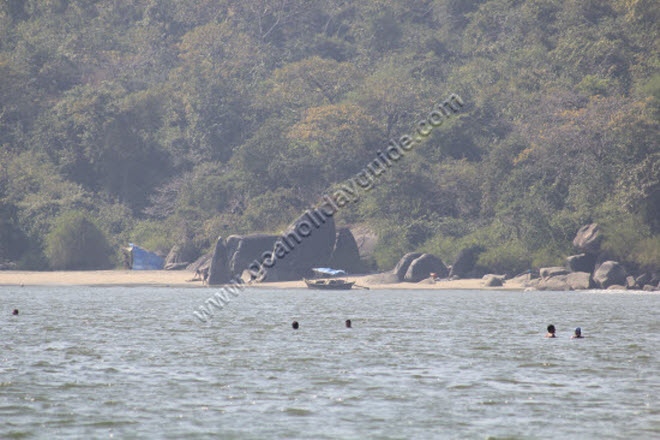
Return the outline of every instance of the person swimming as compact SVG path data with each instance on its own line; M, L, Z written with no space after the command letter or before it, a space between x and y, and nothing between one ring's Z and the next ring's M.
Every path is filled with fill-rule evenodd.
M19 311L18 309L14 309L12 313L12 315L17 316L15 315L19 315Z
M580 338L584 338L581 333L581 328L579 327L577 328L576 328L573 336L570 337L573 339Z
M346 329L347 328L352 328L352 323L350 319L347 319L345 322Z
M293 329L296 330L299 328L299 323L297 321L293 321L292 326Z
M555 338L556 336L555 334L556 330L554 325L550 324L547 328L547 333L545 337L548 338Z

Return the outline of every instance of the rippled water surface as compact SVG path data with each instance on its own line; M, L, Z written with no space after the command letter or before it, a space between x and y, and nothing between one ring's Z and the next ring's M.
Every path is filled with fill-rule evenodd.
M247 290L206 325L191 315L213 290L161 288L18 288L0 287L0 438L222 438L226 439L361 438L404 439L458 438L660 438L660 294L439 291L356 291L344 292ZM558 339L543 338L546 324L556 324ZM581 326L586 339L569 339L575 326ZM300 331L290 329L293 319L300 321ZM354 329L344 328L346 318L352 318ZM11 316L12 308L20 308L20 316Z

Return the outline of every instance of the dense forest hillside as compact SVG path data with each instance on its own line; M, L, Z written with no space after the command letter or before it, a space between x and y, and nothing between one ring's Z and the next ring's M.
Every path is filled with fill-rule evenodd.
M453 93L459 95L465 105L378 179L373 188L337 213L338 223L369 225L380 237L371 265L389 270L402 253L415 250L430 251L450 262L461 248L475 244L485 247L480 263L498 273L560 263L580 225L599 221L605 234L603 249L628 266L660 268L660 72L659 43L660 3L654 0L195 0L7 0L0 3L0 262L11 261L26 269L68 267L56 259L65 231L82 231L112 258L98 258L105 265L119 265L119 247L129 242L166 251L176 243L192 255L210 249L219 234L278 231L308 207L365 167L390 140L415 132L417 122Z

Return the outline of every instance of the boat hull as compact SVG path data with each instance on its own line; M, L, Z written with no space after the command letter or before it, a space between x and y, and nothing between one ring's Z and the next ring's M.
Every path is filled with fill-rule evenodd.
M349 290L353 288L354 282L345 282L338 280L321 280L311 281L304 279L305 282L308 288L312 289L331 290ZM332 281L339 281L333 283Z

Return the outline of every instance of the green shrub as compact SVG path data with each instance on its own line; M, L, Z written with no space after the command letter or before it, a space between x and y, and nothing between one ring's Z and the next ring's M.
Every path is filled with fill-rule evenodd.
M172 236L172 228L170 228L163 222L151 220L146 220L137 222L130 235L131 239L130 241L141 247L150 251L164 254L168 253L176 241ZM128 246L128 243L123 244Z
M452 264L461 249L461 244L456 238L439 233L438 233L429 240L421 247L420 251L432 254L442 259L445 264Z
M660 266L660 235L652 235L649 227L638 217L630 215L622 215L605 220L601 225L604 237L601 248L609 257L625 264L630 269L657 270Z
M642 270L655 271L660 270L660 235L656 235L654 236L643 240L636 246L635 253L636 261Z
M503 274L507 273L513 275L524 272L532 267L532 261L530 256L521 242L517 241L510 241L501 245L490 248L481 254L478 260L478 265L483 266L493 273Z
M531 264L533 268L537 268L559 266L564 266L566 258L570 253L564 249L560 249L550 246L534 251L533 251Z
M5 203L0 200L0 262L7 260L14 261L22 257L28 245L28 240L26 235L20 228L17 217L17 207L12 204Z
M57 270L82 270L107 269L112 267L111 257L113 253L104 234L93 221L89 219L85 213L77 211L73 211L64 214L57 218L52 229L46 237L46 254L50 267Z

